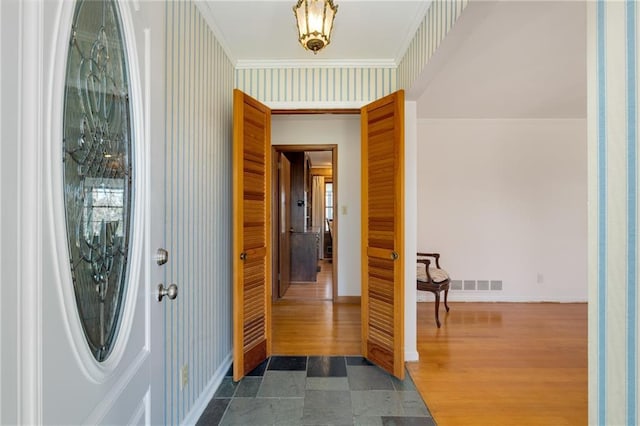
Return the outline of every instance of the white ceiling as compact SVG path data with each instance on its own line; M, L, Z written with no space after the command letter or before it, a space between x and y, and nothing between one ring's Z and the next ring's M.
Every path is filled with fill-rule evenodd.
M332 163L332 151L310 151L306 152L309 157L312 167L331 167Z
M263 62L283 61L296 63L307 62L314 64L332 62L387 64L395 66L405 51L427 10L431 0L335 0L338 10L335 20L330 44L316 55L303 49L297 40L297 30L292 8L297 0L267 0L257 1L233 0L209 0L201 3L207 17L213 25L216 36L236 66L248 66Z
M434 55L412 89L407 92L407 99L418 101L418 117L423 118L586 118L586 2L582 0L556 1L532 0L488 1L476 0L470 3ZM338 8L331 44L315 56L298 45L292 6L297 0L206 0L199 3L216 36L236 67L341 66L397 66L432 0L335 0Z

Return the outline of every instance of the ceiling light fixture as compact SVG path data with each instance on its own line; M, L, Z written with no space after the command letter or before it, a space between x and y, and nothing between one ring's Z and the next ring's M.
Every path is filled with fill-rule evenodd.
M330 43L330 37L333 26L334 18L337 12L338 6L333 4L333 0L298 0L297 4L292 8L296 19L299 37L299 41L305 49L313 51L315 54Z

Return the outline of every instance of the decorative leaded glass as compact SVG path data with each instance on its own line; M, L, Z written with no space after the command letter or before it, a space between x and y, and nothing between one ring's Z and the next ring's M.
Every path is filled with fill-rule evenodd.
M128 76L125 47L118 9L114 1L80 1L76 5L68 53L65 91L63 138L64 195L68 244L75 297L79 315L88 344L96 360L103 361L109 356L118 333L119 320L126 286L132 204L132 157Z

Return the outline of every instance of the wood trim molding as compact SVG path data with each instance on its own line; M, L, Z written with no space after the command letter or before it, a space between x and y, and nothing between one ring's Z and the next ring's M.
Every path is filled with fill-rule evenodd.
M334 195L333 200L334 203L333 207L335 212L337 211L338 189L338 146L335 144L312 144L308 145L271 145L271 155L275 156L280 152L293 152L316 151L332 151L332 178ZM338 246L339 236L338 223L339 219L337 214L334 214L334 231L332 256L333 262L332 287L332 301L336 304L338 289ZM275 234L276 231L272 229L272 235L275 240ZM274 269L277 265L272 263ZM274 296L271 300L276 300Z
M305 108L298 109L272 109L272 115L309 115L330 114L353 115L360 114L360 109L354 108L329 108L325 109Z
M338 300L338 275L339 253L339 215L334 213L338 211L339 184L338 177L338 146L334 145L332 148L332 178L331 178L333 186L333 225L334 231L332 237L332 261L333 265L332 278L332 295L334 303Z
M356 304L360 305L361 301L361 296L337 296L335 299L335 303L346 304Z
M335 149L337 150L337 146L333 144L302 144L298 145L271 145L276 152L288 152L321 151L331 151Z
M318 176L331 177L333 176L333 172L332 167L311 167L310 171L312 176Z

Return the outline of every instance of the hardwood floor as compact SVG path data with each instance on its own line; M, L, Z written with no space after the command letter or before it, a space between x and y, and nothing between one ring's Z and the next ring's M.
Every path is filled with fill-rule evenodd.
M335 304L329 301L285 301L274 302L272 306L272 354L277 355L359 355L361 351L361 331L360 304Z
M410 373L438 425L587 425L587 304L509 303L450 303L451 312L447 314L441 309L442 329L437 329L433 316L433 303L418 303L418 347L420 362L406 364ZM360 353L360 306L325 302L282 302L273 304L273 354L340 355Z
M477 424L508 425L516 423L520 425L587 425L587 304L451 303L451 313L441 316L444 320L441 330L433 325L433 303L418 303L418 349L421 362L408 364L408 369L439 425L468 425Z
M333 280L332 273L332 263L325 260L319 261L320 271L317 275L317 282L312 282L298 283L292 282L281 300L332 300L332 284Z

